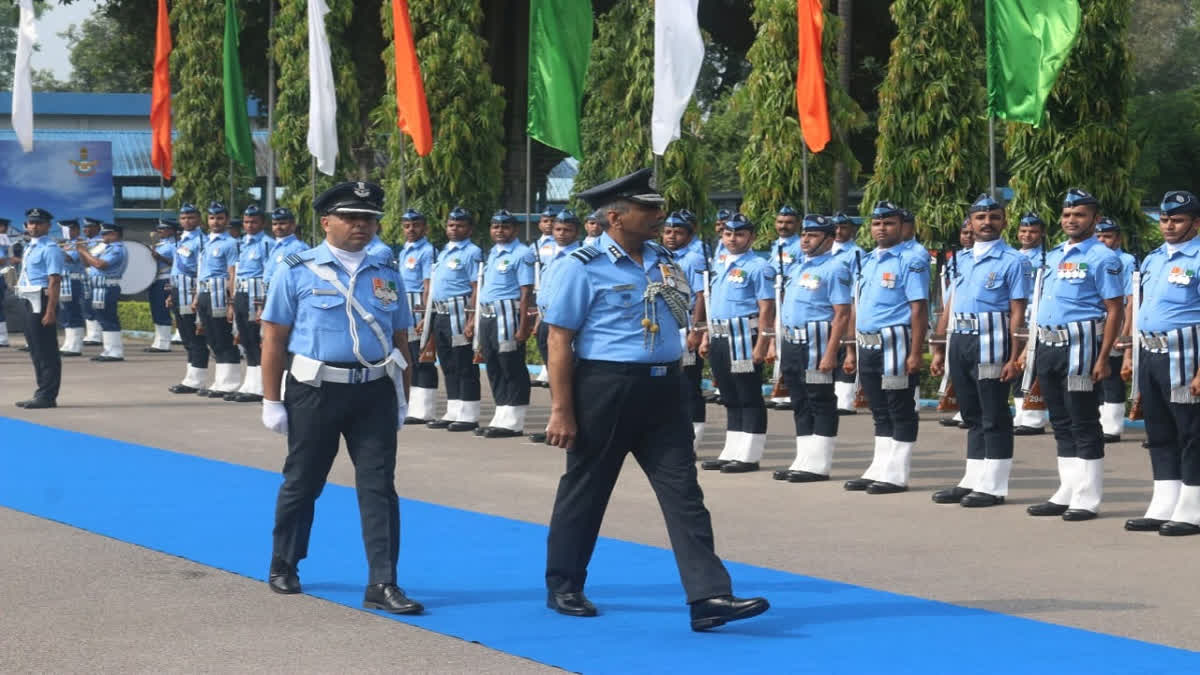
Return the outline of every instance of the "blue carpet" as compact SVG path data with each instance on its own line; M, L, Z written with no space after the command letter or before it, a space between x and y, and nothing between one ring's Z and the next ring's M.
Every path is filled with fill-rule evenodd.
M396 620L574 671L590 673L667 672L931 672L953 665L986 672L1033 673L1200 672L1200 654L1040 622L736 563L728 565L740 594L769 596L774 608L766 615L705 634L691 633L673 558L667 550L615 540L602 540L597 549L587 590L604 613L597 619L558 617L543 607L544 526L405 499L400 584L428 607L427 615ZM0 505L255 579L263 579L269 559L274 496L281 479L271 472L0 418ZM319 501L310 557L300 567L306 593L352 607L360 606L365 571L354 491L330 484ZM998 589L1009 596L1020 589Z

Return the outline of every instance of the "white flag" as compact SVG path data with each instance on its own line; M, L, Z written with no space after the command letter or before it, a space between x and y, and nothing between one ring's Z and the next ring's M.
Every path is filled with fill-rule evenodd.
M680 137L680 120L693 94L704 57L704 46L698 22L698 0L655 0L655 39L654 44L655 66L653 110L651 124L653 153L661 156L671 141Z
M14 131L24 152L31 152L33 148L33 128L31 66L30 62L34 44L37 38L33 0L19 0L19 15L18 38L13 81L11 118Z
M323 19L329 10L325 0L308 0L307 10L308 26L308 57L310 88L309 97L309 125L307 137L307 147L316 159L318 169L329 176L334 174L338 152L338 145L336 121L337 106L331 62L331 53Z

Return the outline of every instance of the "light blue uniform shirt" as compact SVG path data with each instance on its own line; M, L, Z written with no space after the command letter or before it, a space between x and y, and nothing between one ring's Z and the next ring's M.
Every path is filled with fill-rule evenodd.
M423 282L431 278L434 261L434 247L423 237L415 242L405 242L399 257L400 269L407 289L411 292L423 292Z
M155 252L159 255L163 256L168 262L164 262L156 258L157 272L158 278L168 278L172 268L177 242L174 238L159 240L155 247Z
M198 280L203 281L228 276L228 268L236 265L238 258L238 242L225 231L214 237L211 233L205 241L200 260L198 271Z
M749 316L758 314L758 300L774 300L774 280L776 273L774 267L751 251L747 251L734 259L732 254L727 255L726 262L717 264L712 282L711 300L708 310L713 320L725 320Z
M694 306L696 292L703 290L703 273L706 268L706 262L702 254L696 252L685 246L679 250L671 252L676 263L684 272L688 283L693 294L693 301L690 306Z
M861 278L857 281L859 292L859 299L856 315L856 330L865 333L876 333L887 327L911 324L912 315L909 303L927 300L930 278L928 254L914 255L910 248L901 244L886 250L876 249L863 257Z
M1032 293L1030 279L1030 261L1002 241L997 241L982 257L977 258L970 249L961 252L951 282L953 290L953 312L973 314L991 312L1010 312L1010 300L1028 300Z
M663 282L662 264L669 265L681 273L671 260L671 253L657 243L647 241L642 248L643 264L636 264L606 232L601 236L597 246L581 250L579 254L565 257L556 273L555 301L544 312L544 322L575 332L575 351L578 358L631 363L667 363L679 361L683 352L678 330L684 327L677 323L661 297L656 297L654 306L659 328L648 345L642 323L644 316L643 297L649 282ZM579 259L593 253L595 258L586 263Z
M515 240L504 244L495 244L489 252L485 268L483 289L480 302L487 303L508 299L519 299L522 286L532 286L534 279L534 252L520 242Z
M784 274L788 276L793 265L804 257L800 247L800 238L797 234L787 238L778 238L771 244L768 262L778 271L780 264L780 258L779 249L783 249L782 261Z
M1168 245L1164 244L1147 255L1142 264L1142 300L1139 311L1138 322L1140 330L1161 332L1200 324L1200 238L1193 238L1179 246L1172 255L1168 253Z
M471 284L477 280L478 266L482 258L482 253L478 246L467 240L457 242L451 241L442 249L432 270L431 297L432 301L444 301L454 297L469 295L471 291Z
M286 263L278 266L272 279L262 317L264 321L292 327L288 344L288 352L324 362L345 363L356 362L345 297L330 283L319 278L302 263L292 266ZM392 351L393 332L413 327L413 319L405 299L405 287L396 266L367 256L357 270L353 287L349 275L325 244L296 254L300 258L336 270L337 276L364 308L375 317L387 341L387 345L381 344L375 333L357 311L351 310L359 339L359 350L364 359L377 363Z
M703 257L705 248L703 240L699 235L693 234L693 237L685 247L690 252L695 253Z
M17 286L41 288L49 288L49 276L56 275L62 276L65 272L63 251L45 235L30 241L23 251L22 270Z
M64 251L64 274L82 274L85 272L82 260L78 250L74 246L75 242L81 241L86 242L86 238L79 237L71 241L71 246ZM6 252L0 250L0 258L5 256Z
M835 241L832 251L834 256L843 258L846 263L853 269L855 262L857 251L860 258L866 256L866 252L855 241L851 240L841 244Z
M1134 257L1130 254L1120 249L1114 250L1122 264L1122 275L1124 294L1127 296L1132 295L1132 275L1136 262Z
M554 240L552 235L543 234L537 239L535 247L535 253L541 265L545 268L550 264L558 248Z
M236 274L236 278L263 278L265 262L269 254L270 240L262 231L255 235L244 235L241 242L238 256Z
M287 256L310 249L307 243L300 240L293 234L280 239L276 239L270 244L267 256L263 264L263 280L269 284L275 272Z
M106 263L106 267L102 269L93 267L89 269L89 274L110 279L120 279L124 274L128 264L128 254L125 245L122 241L114 241L106 246L96 258Z
M1065 244L1059 244L1047 254L1047 270L1043 284L1043 296L1038 304L1038 326L1054 327L1073 322L1100 319L1106 315L1104 300L1124 297L1125 284L1121 276L1122 264L1116 254L1092 237L1065 251Z
M389 245L382 241L377 233L365 248L368 256L376 259L383 263L386 263L394 260L394 253Z
M552 273L559 264L563 260L576 250L582 248L579 242L574 242L564 247L559 247L553 240L551 243L555 250L543 264L543 269L541 273L541 285L544 290L549 286L553 286Z
M191 231L183 231L174 252L174 259L171 272L174 275L180 275L196 278L201 251L204 246L205 236L198 228Z
M827 252L814 258L803 257L794 265L788 284L785 288L781 319L783 326L796 328L803 327L810 321L831 321L834 315L834 305L851 305L853 293L853 282L849 265L844 257Z

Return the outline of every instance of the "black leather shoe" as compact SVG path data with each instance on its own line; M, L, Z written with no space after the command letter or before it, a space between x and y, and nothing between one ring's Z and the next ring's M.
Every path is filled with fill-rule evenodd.
M168 391L175 394L196 394L199 390L196 388L181 384L169 386Z
M478 437L482 437L487 429L491 428L488 427L479 426L472 431L473 435Z
M166 349L162 349L151 347L144 347L142 352L151 353L168 353L172 350Z
M301 592L301 587L296 568L282 559L272 559L269 575L269 587L273 592L281 594L297 594Z
M720 473L742 473L758 471L760 467L759 462L745 462L734 460L720 467Z
M593 617L597 615L597 609L587 598L583 592L574 592L564 593L548 592L547 607L561 614L580 617Z
M764 598L737 598L733 596L727 595L694 602L690 606L691 627L693 631L703 631L718 627L732 621L745 619L760 615L769 609L769 602Z
M257 402L261 402L263 397L261 395L249 393L238 393L233 400L236 402L244 403ZM230 400L227 397L226 400Z
M418 614L424 611L423 605L407 597L402 589L392 583L376 584L368 586L364 594L363 607L369 609L376 609L395 614Z
M195 390L195 394L199 397L207 398L211 392L209 389L201 387L201 388Z
M123 357L117 357L98 355L91 358L92 361L97 362L121 362L125 360Z
M225 395L221 397L224 401L231 402L235 402L240 394L237 392L230 392L225 394Z
M1013 434L1017 436L1040 435L1045 433L1044 427L1038 427L1018 426L1014 428Z
M962 507L975 508L979 508L995 506L1004 504L1005 500L1005 496L998 496L987 493L973 491L962 498L961 503Z
M970 427L965 421L961 421L957 423L957 427L960 429L969 429Z
M428 420L423 419L414 417L406 417L404 421L404 425L424 425L428 423Z
M1068 505L1059 504L1049 501L1027 507L1027 513L1032 516L1062 516L1069 509Z
M957 427L960 423L952 418L943 418L938 421L940 426L947 427Z
M1065 521L1083 521L1095 519L1099 516L1096 512L1084 509L1074 509L1072 508L1063 513L1062 518Z
M907 491L907 487L887 482L879 481L875 481L866 487L866 492L873 495L882 494L890 494L899 493Z
M769 399L764 402L764 406L769 409L775 409L778 403Z
M1158 531L1162 525L1166 524L1169 521L1150 518L1134 518L1126 521L1124 526L1127 531Z
M774 408L781 411L789 411L793 410L793 403L784 401L786 402L777 402Z
M875 482L871 479L863 478L857 478L855 479L847 480L843 486L846 491L865 491L869 485Z
M953 488L936 491L932 496L932 501L939 504L947 504L960 503L962 499L972 492L970 489L955 486Z
M773 472L772 476L773 480L786 481L791 471L785 469L781 469Z
M1103 441L1105 444L1112 443L1119 443L1121 439L1120 435L1116 434L1103 434Z
M26 409L43 409L56 408L56 402L52 400L36 398L25 402L25 405L21 406Z
M15 402L14 405L19 408L23 408L28 404L30 403L32 399L28 400L24 400Z
M83 354L80 352L60 351L59 353L61 357L79 357Z
M530 441L534 443L545 444L547 441L547 434L544 432L535 432L528 435Z
M819 482L829 480L830 476L804 471L790 471L787 480L792 483L798 483Z
M479 426L476 422L455 421L448 425L447 430L451 432L463 432L472 431Z
M213 390L209 390L207 396L209 398L223 398L233 392L228 392Z
M841 409L839 408L836 413L840 416L856 415L858 411L854 410Z
M1200 526L1191 523L1176 521L1169 521L1164 523L1159 529L1159 534L1163 536L1186 536L1200 534Z
M433 420L426 423L426 426L431 429L447 429L451 425L452 421L441 419Z
M482 435L483 437L488 439L509 438L519 437L523 436L523 432L499 427L490 427L485 429Z
M719 470L731 461L730 460L713 459L709 460L705 460L701 462L701 469L706 470Z
M27 353L31 351L28 345L24 345L22 346L17 348L18 351Z

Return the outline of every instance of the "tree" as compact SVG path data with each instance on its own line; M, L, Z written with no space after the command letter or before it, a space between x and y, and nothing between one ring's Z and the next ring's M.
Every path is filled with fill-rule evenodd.
M67 41L72 72L68 84L71 90L91 92L149 92L151 88L153 68L153 49L147 49L145 44L139 43L133 34L125 32L115 20L99 13L77 25L73 25L59 35Z
M14 2L0 10L0 91L11 91L17 43L17 28L19 21L19 6ZM35 0L34 5L35 17L39 19L47 7L45 0ZM35 90L41 90L36 86L38 73L34 72L32 76ZM49 84L55 82L52 77L48 80L42 74L42 81ZM34 51L40 51L40 45L34 44Z
M1059 212L1065 190L1071 187L1085 188L1101 201L1104 212L1126 227L1135 223L1144 234L1149 234L1149 222L1139 211L1131 177L1139 151L1130 127L1129 108L1132 74L1127 38L1132 0L1081 0L1082 19L1077 42L1047 101L1046 116L1040 129L1017 123L1008 126L1006 146L1012 172L1011 185L1015 194L1012 214L1032 210L1047 218Z
M505 103L503 90L492 82L490 68L485 57L487 42L478 35L484 18L480 0L429 0L410 4L410 13L434 137L433 149L427 157L417 157L410 139L397 130L391 12L390 2L382 8L382 32L389 45L382 58L386 67L387 93L382 97L376 116L380 125L377 133L387 134L388 154L394 159L386 166L385 187L388 196L385 235L390 241L400 241L401 145L404 153L404 184L410 206L426 214L436 239L442 239L444 218L455 205L469 209L480 219L490 217L502 190L504 149L502 117ZM476 237L484 236L480 228L476 228Z
M796 72L798 57L796 3L792 0L761 0L756 3L753 18L759 34L747 55L752 67L744 89L752 115L748 142L744 143L738 167L744 199L740 210L759 225L760 232L773 235L773 214L785 203L799 210L803 208L803 182L804 142L798 117L796 97ZM857 174L859 166L845 141L846 132L866 125L866 116L840 85L837 76L839 69L836 50L841 21L826 11L823 35L824 66L833 139L822 153L809 155L809 211L830 213L833 204L832 177L835 159L845 162L852 174Z
M982 45L975 17L962 0L895 0L890 9L898 29L880 94L879 128L874 172L865 189L861 210L868 214L876 201L887 198L916 211L919 238L926 242L944 241L957 230L971 201L987 187L986 112Z
M584 154L574 185L577 191L654 164L649 136L653 99L653 73L654 5L643 0L620 0L599 18L588 74L581 130ZM700 112L693 103L684 115L680 138L670 145L660 163L659 190L666 197L669 209L690 209L703 219L711 209L708 199L708 168L699 151Z
M230 183L231 164L225 149L222 62L221 55L224 30L224 2L220 0L175 0L171 9L171 20L175 36L171 66L179 86L173 97L173 119L178 135L173 148L175 172L173 201L187 201L228 200L232 191L243 191L250 181L238 171L233 176L232 190ZM234 204L228 204L231 211L239 207Z

